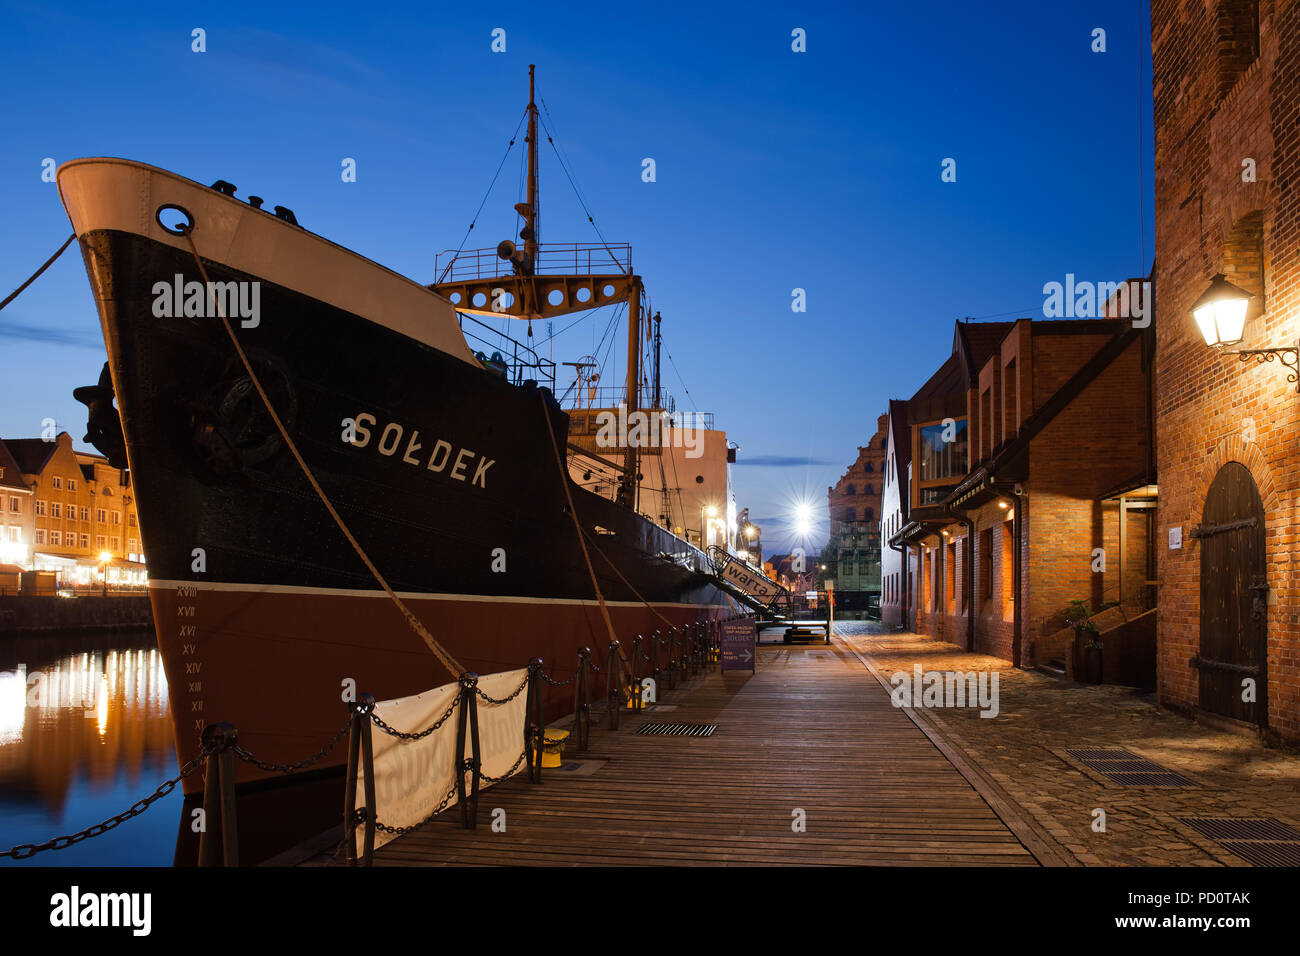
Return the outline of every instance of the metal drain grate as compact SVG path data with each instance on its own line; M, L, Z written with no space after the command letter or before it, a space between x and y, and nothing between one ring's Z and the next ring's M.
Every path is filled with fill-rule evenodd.
M1219 841L1230 840L1267 840L1287 842L1300 842L1300 832L1272 818L1190 818L1180 817L1180 821L1203 835Z
M1300 867L1300 843L1274 842L1246 842L1230 841L1220 843L1228 850L1245 860L1257 866L1286 867Z
M704 737L712 735L717 725L709 724L677 723L644 723L637 730L637 734L676 736L689 736Z
M1121 749L1099 749L1079 748L1065 750L1070 756L1122 786L1191 788L1198 787L1197 783L1138 755Z
M1300 866L1300 832L1272 818L1179 818L1180 822L1213 839L1226 849L1242 859L1257 866L1294 867Z

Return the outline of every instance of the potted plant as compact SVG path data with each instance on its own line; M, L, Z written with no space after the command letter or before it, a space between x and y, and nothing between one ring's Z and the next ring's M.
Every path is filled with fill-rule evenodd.
M1084 682L1095 684L1101 683L1103 678L1103 664L1102 643L1098 637L1099 632L1097 626L1090 619L1092 612L1088 602L1076 600L1071 602L1064 615L1068 624L1072 626L1075 632L1076 661L1082 664L1080 671Z

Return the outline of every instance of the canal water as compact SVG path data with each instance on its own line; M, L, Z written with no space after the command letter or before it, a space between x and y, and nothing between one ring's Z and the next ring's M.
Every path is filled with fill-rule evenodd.
M0 638L0 852L23 843L41 844L53 837L76 832L121 813L177 773L167 682L151 628L87 634L62 634ZM26 861L0 857L0 866L66 865L77 866L172 866L184 800L179 786L143 813L105 833L63 849L45 851Z

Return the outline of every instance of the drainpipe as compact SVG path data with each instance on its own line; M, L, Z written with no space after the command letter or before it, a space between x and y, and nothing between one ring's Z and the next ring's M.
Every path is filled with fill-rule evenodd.
M967 650L974 651L976 630L975 621L975 612L976 602L974 592L974 522L964 512L959 514L950 504L945 506L945 512L953 519L965 525L966 529L967 551L965 566L967 609Z

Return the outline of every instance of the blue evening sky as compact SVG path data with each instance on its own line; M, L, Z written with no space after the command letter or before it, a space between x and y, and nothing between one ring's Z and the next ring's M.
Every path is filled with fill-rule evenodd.
M632 243L635 265L664 321L664 381L681 407L711 411L741 449L734 475L741 507L767 523L766 548L789 545L792 504L804 497L825 513L825 491L852 461L891 397L908 397L945 358L955 318L1041 316L1043 283L1065 279L1116 280L1148 272L1152 248L1149 35L1143 0L1080 2L620 4L230 3L5 4L0 41L6 104L0 166L0 296L26 278L70 233L53 184L41 182L41 160L115 154L159 165L206 184L221 178L294 210L303 226L422 282L433 280L435 254L458 246L524 109L531 62L557 138L606 240ZM0 436L34 437L47 416L80 440L86 418L70 391L97 378L104 350L84 269L75 247L0 316ZM542 241L585 242L596 239L550 149L542 145ZM468 245L488 247L514 235L523 142L514 148ZM598 313L554 340L556 361L592 353L608 321ZM622 381L622 346L614 347L603 381ZM206 30L207 53L191 53L191 29ZM357 160L357 182L340 181L345 156ZM957 182L941 183L941 162L956 159ZM493 28L506 30L506 53L490 51ZM791 312L793 289L806 289L807 312ZM807 53L790 50L794 28L806 30ZM657 182L642 183L642 159L655 159ZM1094 28L1106 29L1106 53L1091 52Z

